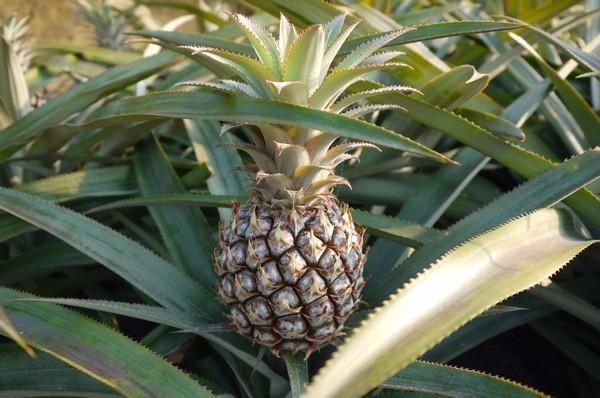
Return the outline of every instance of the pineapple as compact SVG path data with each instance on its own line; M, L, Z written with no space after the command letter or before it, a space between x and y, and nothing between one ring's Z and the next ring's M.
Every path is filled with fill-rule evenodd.
M32 49L29 41L27 38L27 33L29 29L29 22L27 17L20 19L13 15L6 18L3 22L0 22L0 35L12 49L15 55L18 64L23 72L28 71L32 55Z
M79 0L76 6L76 11L81 17L94 26L96 43L100 47L109 48L117 50L127 50L126 37L124 32L129 26L129 22L126 17L127 13L112 6L105 0Z
M29 27L28 22L28 18L19 19L15 16L9 16L5 20L0 22L0 129L3 128L26 114L31 110L30 97L29 91L25 77L25 73L28 70L33 52L28 39L27 34Z
M339 202L331 191L336 185L349 183L346 179L335 175L335 166L354 157L350 152L372 144L348 142L334 145L338 137L327 132L262 123L247 127L254 144L235 144L255 161L248 168L254 177L249 202L234 206L231 223L220 230L220 244L214 255L214 266L219 278L218 294L229 307L229 315L237 331L274 351L309 352L340 335L345 321L358 305L364 284L363 267L367 256L363 248L363 229L354 225L347 205ZM313 25L300 32L282 15L280 20L278 41L266 29L242 15L232 15L233 19L241 26L255 52L255 58L216 48L192 46L184 47L193 54L218 66L241 80L224 79L216 82L200 81L184 82L180 85L199 86L229 94L270 99L357 117L376 111L393 108L392 105L360 105L364 100L380 93L415 91L409 87L399 85L348 94L348 88L375 71L407 66L392 60L402 54L397 51L375 52L403 32L386 33L362 44L345 56L338 54L357 23L347 25L343 14L324 24ZM232 125L224 125L225 131Z

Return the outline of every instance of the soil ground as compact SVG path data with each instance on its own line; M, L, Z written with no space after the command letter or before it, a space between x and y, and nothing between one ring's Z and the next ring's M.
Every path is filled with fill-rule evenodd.
M18 17L28 16L30 20L30 36L37 44L57 43L94 44L93 28L74 12L78 0L0 0L0 21L7 16L16 13ZM157 20L165 22L182 13L176 10L160 7L152 7L152 14Z
M74 11L75 0L0 0L0 18L3 19L7 16L16 13L18 17L30 16L30 37L35 38L36 43L65 42L76 43L80 44L92 42L91 31L82 20Z

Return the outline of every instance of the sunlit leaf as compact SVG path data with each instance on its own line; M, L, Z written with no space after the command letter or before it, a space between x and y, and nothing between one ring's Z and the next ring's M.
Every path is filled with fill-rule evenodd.
M518 292L527 289L553 274L583 250L595 242L582 234L581 227L572 215L562 211L550 210L541 210L508 223L467 242L449 253L399 290L346 340L305 391L307 397L336 397L342 395L349 397L359 397L413 361L449 334L484 310Z

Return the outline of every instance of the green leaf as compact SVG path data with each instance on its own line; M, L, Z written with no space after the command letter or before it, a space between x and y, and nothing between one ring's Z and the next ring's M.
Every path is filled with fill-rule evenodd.
M571 113L581 128L591 146L596 146L600 145L600 119L595 112L587 103L578 91L565 80L543 59L531 45L518 35L510 33L510 37L529 52L537 63L544 71L552 81L560 96Z
M518 292L529 288L553 274L583 250L595 242L584 236L576 219L565 211L541 210L504 225L466 242L449 253L399 290L346 340L313 380L306 390L306 397L360 397L399 370L407 366L435 344L486 309Z
M5 260L0 263L0 279L3 285L7 285L32 279L42 275L64 269L68 267L91 265L95 263L92 259L62 242L52 242L45 244L41 244L33 248L28 249L25 253Z
M310 96L309 103L311 107L321 109L329 109L338 97L353 84L361 80L365 80L365 76L370 73L385 70L402 68L408 65L401 63L390 62L385 64L365 65L360 65L354 68L342 69L336 69L328 75L325 79Z
M416 173L412 174L404 173L390 179L390 175L377 177L364 177L351 180L352 189L346 188L340 188L338 194L339 198L351 203L356 202L368 205L383 205L395 207L407 201L413 196L415 185L425 183L428 178L427 174ZM486 195L482 200L465 193L457 197L455 201L450 204L447 211L447 215L452 218L462 218L473 212L486 203L484 202L492 198ZM389 184L386 190L381 190L381 185Z
M383 215L379 215L356 209L351 210L354 223L367 227L368 232L405 245L411 247L419 247L431 240L442 235L442 232L432 228L428 228L410 221L395 217L391 217Z
M415 361L404 369L384 382L379 386L388 389L410 391L416 391L433 393L442 397L483 397L506 398L533 397L544 397L545 395L528 387L505 379L481 372L457 367L422 361Z
M53 304L16 301L16 299L29 298L33 296L5 288L0 288L0 301L4 306L23 338L34 347L50 354L86 373L127 396L134 397L212 397L211 393L184 373L155 354L112 329L81 315Z
M540 106L548 94L550 85L548 81L545 81L532 88L512 102L509 106L506 107L502 113L502 117L519 127L523 125Z
M165 7L178 9L194 15L201 21L207 21L217 25L221 26L227 23L216 14L211 12L204 11L198 6L194 4L183 1L173 0L136 0L136 3L141 4L152 6Z
M171 264L120 234L86 217L37 198L3 188L0 192L0 208L9 212L53 234L115 272L160 304L168 308L186 312L187 316L195 316L206 321L214 322L221 319L223 310L212 291L206 290L178 270ZM215 336L203 332L203 337L222 346L255 368L279 386L285 385L285 381L254 355L246 340L239 336Z
M420 186L418 190L404 205L398 215L401 218L406 218L421 224L432 227L448 208L451 204L487 163L487 159L483 158L480 153L470 148L466 147L461 149L454 158L462 166L458 167L449 166L441 168L431 176Z
M257 24L247 17L241 14L234 14L231 18L239 24L243 29L254 50L263 64L264 64L271 70L272 74L280 80L283 68L282 68L280 56L277 44L272 36L264 27Z
M284 67L285 71L283 76L285 81L301 81L305 82L310 92L316 89L321 83L320 79L323 75L322 68L328 68L330 65L323 65L324 58L326 47L326 34L322 25L315 25L300 33L299 37L292 43L286 58ZM306 60L311 60L311 62L306 62Z
M260 358L256 357L246 345L246 340L240 336L229 333L223 334L217 332L229 331L228 325L217 323L207 323L206 319L189 312L182 312L178 310L142 304L100 300L61 298L32 298L27 300L53 303L117 314L137 319L145 320L180 329L186 333L194 333L222 347L233 354L281 387L286 384L285 380L269 368Z
M35 353L19 333L16 329L13 323L4 310L0 305L0 332L14 341L32 358L35 358Z
M559 310L557 307L533 296L532 294L517 296L506 302L512 306L527 308L527 310L501 314L494 316L478 317L462 327L424 355L424 359L436 361L447 362L468 351L489 339L502 333ZM591 301L597 301L600 297L600 292L597 288L600 279L596 277L584 276L565 282L560 285L565 290Z
M336 69L343 69L355 67L364 61L368 57L378 50L410 29L403 29L403 30L388 32L381 34L375 37L352 50L336 67Z
M79 198L122 195L126 195L137 192L137 186L131 167L117 166L97 169L87 170L59 175L29 182L21 185L18 189L45 199L61 202ZM0 214L0 241L4 241L25 232L36 229L35 227L19 219L7 214ZM80 208L82 206L74 206Z
M415 26L405 32L395 39L385 45L392 46L423 41L452 36L461 36L471 34L486 32L501 31L513 29L523 26L522 23L483 20L476 21L460 21L442 22ZM380 34L372 34L374 35L363 36L357 39L350 41L343 45L340 52L344 53L349 52L364 43L373 39Z
M600 74L600 58L595 54L586 52L579 48L566 42L551 34L533 26L526 27L539 35L540 35L548 42L561 49L578 62L586 67L593 73Z
M213 48L198 48L196 52L196 46L193 46L191 55L205 58L213 62L218 63L217 71L224 70L231 74L239 76L264 98L271 98L271 91L267 82L277 79L266 66L255 58Z
M600 356L595 352L583 344L569 332L552 321L541 319L531 323L532 328L549 341L565 355L577 363L586 371L596 379L600 381Z
M11 345L4 344L0 346L0 395L6 398L65 396L75 396L83 398L120 398L122 395L75 368L45 353L38 353L34 361L22 352Z
M76 86L72 89L57 97L23 117L0 132L0 146L5 146L25 143L29 139L42 133L45 129L61 122L74 113L84 109L101 98L155 73L171 63L177 56L173 53L165 51L155 56L139 60L113 68L104 73Z
M92 46L86 45L80 45L69 43L53 43L49 44L46 44L36 47L37 52L71 53L80 56L89 61L109 65L118 65L132 62L142 57L142 55L137 53Z
M128 195L137 192L137 186L132 168L128 166L116 166L85 170L50 177L36 180L22 184L17 189L23 192L38 196L47 200L58 202L81 198Z
M14 50L4 36L0 36L0 53L2 61L0 64L0 98L2 98L2 102L5 114L2 119L9 117L14 121L27 114L31 109L29 102L29 92L24 73L20 65ZM0 128L5 127L0 123Z
M93 208L90 212L95 212L127 207L158 205L198 206L199 207L231 207L234 201L244 202L248 197L243 196L227 195L191 194L165 194L159 195L155 194L144 197L132 198L113 202Z
M451 111L462 105L472 99L477 99L480 94L487 86L489 82L489 76L478 73L476 69L470 65L461 65L444 72L432 78L422 85L420 88L423 95L419 97L422 101L441 108ZM393 112L382 122L384 126L396 131L405 131L409 134L417 131L418 124L416 120L404 116L399 112ZM384 87L377 89L378 85L370 82L366 82L363 84L371 89L367 92L381 92L385 95ZM381 98L390 98L393 96L387 95ZM378 96L370 96L372 99Z
M534 295L579 318L599 330L600 330L600 310L591 303L561 288L558 284L548 281L536 287L530 292Z
M209 226L207 220L199 209L170 206L150 206L149 210L160 231L163 240L175 264L207 288L212 288L215 282L215 275L212 264L212 253L216 243L213 238L213 232ZM159 142L154 137L150 137L137 146L134 158L134 164L140 191L142 195L149 195L173 193L185 193L186 189L171 166Z
M493 159L511 169L527 179L557 167L555 163L547 160L536 154L501 140L482 128L462 118L451 112L446 111L413 97L399 94L392 96L382 96L382 102L398 104L407 110L399 112L430 127L434 128L459 141L489 156ZM588 191L584 189L572 194L565 202L591 223L600 226L600 200Z
M397 215L399 219L405 219L429 227L433 226L439 219L449 209L450 205L456 202L459 196L490 159L467 147L461 149L454 158L462 165L458 167L450 165L442 167L420 184L418 189L413 190ZM366 266L371 270L372 284L377 284L385 279L387 275L408 252L389 241L378 241L371 248ZM368 299L369 288L367 284L365 295ZM419 247L414 245L404 245L411 247ZM371 264L377 264L376 266L370 267Z
M196 158L199 162L206 162L211 172L211 176L206 183L210 192L214 195L241 195L249 184L247 176L243 173L236 170L241 170L243 163L239 153L233 148L227 146L227 144L233 143L231 136L226 134L222 135L220 133L219 123L214 121L200 120L185 120L184 124L193 147ZM219 208L220 218L226 222L230 219L231 210Z
M435 77L420 88L423 93L423 100L429 103L449 110L453 110L462 105L482 92L487 87L490 80L489 76L478 72L472 65L460 65Z
M176 32L157 30L145 30L143 31L135 31L131 33L133 35L156 39L170 44L176 46L203 46L222 49L235 53L250 56L256 55L253 49L250 45L205 34L200 34L181 32Z
M511 61L524 51L520 46L515 46L505 50L483 63L479 68L482 73L490 73L495 76L508 66ZM572 18L565 19L552 28L549 33L543 32L547 34L550 34L554 37L577 28L579 25L584 24L596 17L600 14L600 9L596 8L582 13L580 13ZM527 35L528 41L532 44L537 44L545 39L543 35L532 36L529 31L522 34ZM530 25L529 28L536 29Z
M358 140L362 140L442 161L451 162L448 158L410 139L381 127L356 119L332 113L284 103L245 97L228 97L223 95L197 92L165 92L117 101L106 107L104 113L109 116L90 120L82 125L70 125L77 131L129 122L136 120L144 120L152 118L196 118L248 123L264 123L283 124L319 130Z
M572 154L581 153L585 147L585 144L581 130L564 105L556 95L552 93L545 100L541 107L542 114L548 119L556 131L557 135ZM533 88L543 82L543 78L521 57L518 57L511 62L502 62L502 65L507 65L508 71L515 82L527 89ZM509 46L498 37L489 33L480 36L482 41L489 47L491 51L501 54L511 50ZM465 17L471 17L470 14Z
M102 264L116 273L163 306L206 316L209 319L219 319L221 311L213 293L205 290L169 263L140 245L115 231L91 219L42 199L12 190L1 188L0 193L0 208L52 234Z
M455 112L498 137L506 140L517 141L525 141L525 134L519 128L509 121L501 116L486 112L482 112L477 110L465 108L461 108Z
M293 398L299 398L304 391L305 387L308 383L308 372L307 361L302 353L294 354L287 352L282 354L285 361L289 377L292 395Z
M366 287L365 295L370 302L378 303L400 285L421 271L426 264L430 264L461 243L515 217L539 208L552 206L568 195L600 177L600 150L592 150L563 163L558 167L540 175L499 198L473 214L455 224L441 237L432 241L421 249L417 251L392 272L388 274L384 283L385 287L372 283Z
M563 11L578 3L578 0L555 0L550 2L544 3L540 6L529 10L521 15L520 16L522 20L530 24L538 24L546 21L550 19L555 17Z
M201 317L197 317L192 313L187 313L172 309L168 309L157 306L142 304L102 300L84 299L60 298L31 298L26 301L45 302L88 309L115 314L148 321L184 330L193 331L220 331L227 325L206 323Z
M379 215L356 209L351 209L352 218L357 224L365 226L369 232L404 244L413 247L419 247L424 243L442 235L440 231L431 228L427 228L409 221L383 215ZM167 195L154 195L150 197L126 199L103 205L91 210L93 212L132 206L142 206L162 204L167 205L192 206L221 207L230 207L234 201L241 202L247 201L247 197L240 196L187 194L172 194Z

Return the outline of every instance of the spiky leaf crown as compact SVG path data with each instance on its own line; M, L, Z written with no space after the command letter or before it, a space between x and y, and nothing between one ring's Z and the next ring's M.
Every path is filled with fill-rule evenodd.
M96 43L100 47L109 48L119 50L125 50L128 48L124 32L129 25L129 22L122 11L114 7L110 6L106 0L79 0L75 9L79 15L94 26Z
M278 36L276 40L268 30L241 14L231 16L242 28L254 50L255 57L233 53L223 49L201 46L184 46L192 52L218 64L241 80L224 79L214 82L190 81L179 84L204 87L229 94L268 99L357 117L376 111L394 108L394 105L362 106L361 102L384 91L389 92L416 91L412 87L398 85L347 95L340 99L351 85L365 78L371 72L408 66L392 60L404 53L397 51L376 52L404 32L398 31L384 33L362 44L342 57L339 51L359 22L345 26L345 16L341 14L325 24L312 25L300 32L281 14ZM374 145L366 143L349 143L333 146L337 136L318 130L303 128L288 128L279 125L255 123L258 132L252 136L255 145L235 145L253 158L256 184L251 190L263 200L276 205L313 205L329 195L334 186L349 183L344 178L335 175L335 166L353 157L349 152L361 147Z
M32 50L27 35L29 28L28 19L27 17L19 19L12 15L6 18L0 25L0 35L12 49L17 58L17 60L22 72L26 72L28 70L32 55Z

